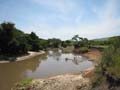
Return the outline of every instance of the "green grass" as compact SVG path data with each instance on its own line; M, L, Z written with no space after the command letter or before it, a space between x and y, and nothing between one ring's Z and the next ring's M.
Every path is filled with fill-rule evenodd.
M72 50L63 50L63 53L72 53L74 51Z
M88 47L81 47L80 46L79 51L85 53L83 52L88 52Z
M93 47L99 49L106 49L110 46L104 45L93 45L89 47Z
M28 79L25 79L19 82L18 84L21 86L26 86L31 84L32 80L31 78L26 78Z
M84 51L88 50L88 48L86 47L80 47L79 50Z

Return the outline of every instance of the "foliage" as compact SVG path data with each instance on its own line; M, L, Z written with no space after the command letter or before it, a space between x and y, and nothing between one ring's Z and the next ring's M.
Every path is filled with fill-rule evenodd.
M32 79L30 78L26 78L28 79L25 79L18 83L18 85L22 86L26 86L31 84L30 83L32 82Z
M63 53L73 53L74 47L73 46L69 46L67 47L62 49Z
M87 47L79 47L81 48L74 49L73 52L79 54L85 53L89 51L89 48Z
M40 50L46 50L48 46L47 44L47 40L41 39L39 39L39 43L40 47L39 45Z
M80 47L79 50L82 54L83 53L88 52L88 47Z
M100 66L101 65L97 66L95 70L95 74L91 81L91 86L92 90L97 90L98 89L98 87L102 86L103 82L105 85L106 81L106 77L103 77L102 70ZM97 89L95 89L96 87Z
M49 48L57 48L61 47L61 40L59 39L54 38L52 39L48 39L47 42Z
M39 51L40 47L39 43L39 39L37 35L33 32L31 32L30 36L29 34L29 38L28 42L31 46L31 49L29 50L34 51Z
M1 54L10 55L10 56L12 55L27 54L27 52L28 50L37 51L41 48L38 47L40 46L39 43L39 39L37 35L33 32L30 33L32 34L26 34L23 32L19 30L14 26L16 25L10 22L5 22L1 24L0 25L0 52Z
M22 36L24 34L15 28L14 24L9 22L5 22L5 23L0 24L1 28L0 29L0 49L1 53L6 54L20 54L20 51L22 53L26 53L27 51L26 43L24 43L18 40L21 38L25 38ZM20 32L21 33L22 33L20 36L18 36Z
M106 71L103 71L110 75L115 79L120 79L120 68L119 70L120 62L120 48L117 49L117 50L113 47L112 47L107 50L105 52L102 59L101 65L103 69L104 70Z
M116 79L120 78L120 72L119 74L120 70L119 68L120 64L120 38L110 38L112 39L112 43L110 47L107 49L105 51L103 55L102 61L101 64L102 68L104 68L105 69L107 73L115 75L114 76L114 78L118 78Z
M120 65L120 37L113 37L109 39L109 44L110 44L109 46L104 52L102 56L102 59L99 67L97 68L100 68L99 74L98 72L96 73L97 77L98 78L102 78L100 79L105 78L106 78L106 82L108 82L108 88L114 88L118 86L120 86L120 67L119 69ZM97 82L100 82L99 79L94 80ZM104 80L103 82L105 82Z
M84 47L88 47L88 39L86 38L79 37L79 35L75 35L72 39L74 43L74 47L77 48Z
M65 48L69 46L72 46L73 44L74 43L70 40L65 40L67 41L62 41L61 44L61 46Z

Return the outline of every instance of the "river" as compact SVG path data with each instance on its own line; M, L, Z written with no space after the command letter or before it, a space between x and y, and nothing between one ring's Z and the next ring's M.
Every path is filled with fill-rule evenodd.
M80 72L85 70L93 66L93 63L86 58L79 55L73 54L71 53L67 54L59 52L49 51L48 54L44 55L37 56L28 60L21 61L17 62L6 63L0 64L0 90L10 90L10 89L15 83L20 81L26 78L44 78L60 74L71 73L80 73Z

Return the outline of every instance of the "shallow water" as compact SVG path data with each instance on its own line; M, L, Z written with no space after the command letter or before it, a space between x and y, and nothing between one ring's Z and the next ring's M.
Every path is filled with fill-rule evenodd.
M13 87L14 83L21 81L22 79L29 78L43 78L55 75L67 73L78 73L87 69L93 66L93 63L87 60L87 58L72 54L73 53L65 54L64 54L60 52L54 52L50 51L47 55L44 55L35 57L28 60L21 61L19 62L15 62L0 64L0 90L10 90L11 87Z

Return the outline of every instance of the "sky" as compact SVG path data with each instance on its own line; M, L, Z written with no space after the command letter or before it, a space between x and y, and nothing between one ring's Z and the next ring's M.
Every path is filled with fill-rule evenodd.
M41 38L42 38L46 39L56 37L54 38L59 38L63 40L71 39L74 35L78 34L81 37L85 37L89 39L91 39L107 37L113 36L120 35L120 0L0 0L0 23L7 21L15 23L16 27L26 33L34 32Z

